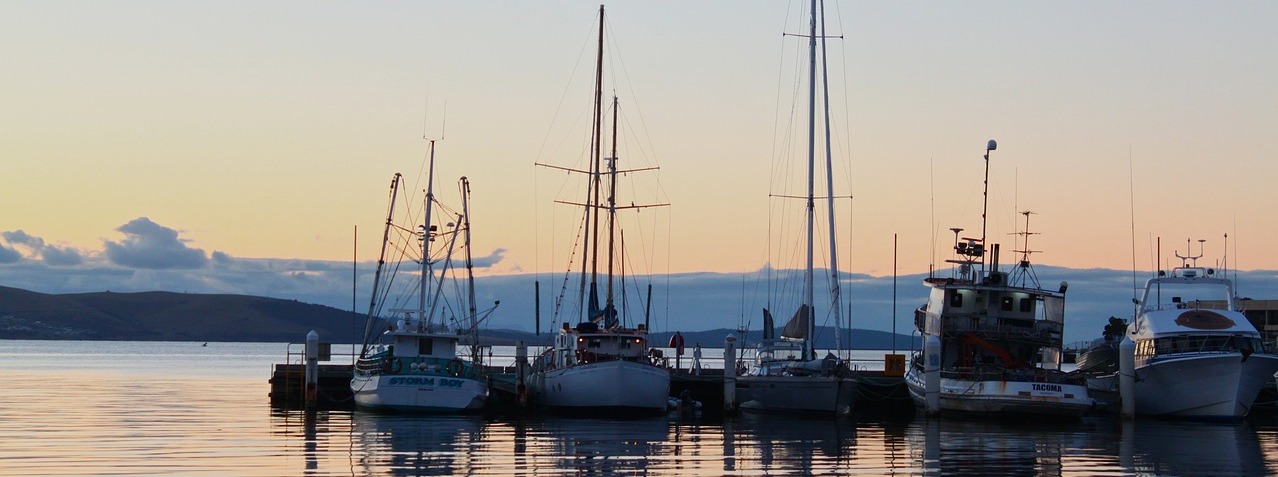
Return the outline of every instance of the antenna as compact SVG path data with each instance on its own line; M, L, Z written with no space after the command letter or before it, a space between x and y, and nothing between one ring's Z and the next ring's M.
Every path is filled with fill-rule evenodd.
M1190 255L1192 248L1191 240L1186 238L1187 246L1187 254L1183 256L1177 251L1174 251L1174 255L1182 261L1181 267L1197 267L1196 260L1203 256L1203 243L1207 240L1203 239L1199 239L1200 247L1200 253L1197 255Z
M982 225L981 245L984 247L986 243L986 228L988 205L988 187L989 165L989 152L997 149L997 144L994 139L990 139L987 143L987 148L984 155L985 167L985 172L983 198ZM982 272L983 274L985 263L984 258L982 258Z
M442 141L444 137L446 122L446 101L444 102L443 109L443 113L441 117L441 124L438 137L433 138L428 134L429 100L427 100L427 104L424 108L423 119L423 132L422 139L429 141Z

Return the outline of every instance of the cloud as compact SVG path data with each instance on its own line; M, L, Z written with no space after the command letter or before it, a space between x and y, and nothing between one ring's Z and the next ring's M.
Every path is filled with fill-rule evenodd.
M503 259L506 249L498 248L487 256L481 257L472 257L472 265L476 268L489 268L497 264Z
M8 243L16 245L24 245L33 249L38 249L43 248L45 242L41 238L32 236L21 230L17 230L15 231L6 231L1 234Z
M83 258L79 252L70 248L61 248L52 246L48 246L39 251L45 263L54 266L74 266L79 265L83 262Z
M109 260L116 265L141 269L194 269L204 267L208 260L203 250L188 247L185 240L179 239L176 230L159 225L145 217L140 217L125 224L116 230L127 235L121 242L105 241L105 252Z
M13 249L0 245L0 263L14 263L19 261L23 257L20 253Z
M23 246L29 249L46 263L55 266L74 266L83 263L83 258L80 252L72 248L49 245L41 238L29 234L22 230L6 231L1 234L10 244Z

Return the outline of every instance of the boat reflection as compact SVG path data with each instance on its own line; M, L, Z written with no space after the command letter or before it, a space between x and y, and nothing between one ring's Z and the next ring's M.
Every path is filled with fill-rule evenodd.
M1094 448L1105 443L1079 442L1093 435L1086 423L1064 423L1057 421L1041 424L1030 422L1005 422L985 420L933 419L917 419L911 426L907 438L910 443L912 458L921 466L925 475L1060 475L1065 473L1064 455L1081 449ZM1085 455L1080 460L1088 463L1085 467L1098 474L1117 470L1117 463L1111 458L1091 461Z
M650 472L651 461L664 453L670 436L670 423L665 417L625 420L565 418L548 418L516 424L517 435L521 432L526 435L522 447L535 456L558 456L554 462L547 462L548 466L558 469L569 469L583 475L640 475Z
M1250 422L1201 422L1154 420L1137 420L1122 423L1119 454L1124 471L1145 475L1209 476L1214 475L1274 475L1275 469L1266 467L1257 432Z
M481 417L449 415L440 416L424 415L404 415L355 412L352 417L352 466L365 474L388 475L452 475L475 466L478 455L474 450L484 443L485 422Z
M726 420L722 424L724 472L805 473L821 473L847 467L855 452L856 428L854 423L847 419L832 419L828 416L806 416L744 413L737 419Z

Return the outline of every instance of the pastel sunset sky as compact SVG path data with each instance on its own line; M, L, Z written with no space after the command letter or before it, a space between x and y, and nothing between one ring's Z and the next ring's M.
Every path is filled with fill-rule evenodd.
M587 137L598 2L163 2L11 1L0 3L0 232L0 258L70 265L104 256L117 265L148 267L131 259L231 259L350 261L354 226L359 228L358 260L375 260L386 209L386 186L395 171L418 177L429 137L439 137L437 186L453 198L460 175L472 181L476 253L488 259L488 275L561 271L567 232L552 201L572 196L566 179L533 163L579 164ZM989 237L1010 244L1022 210L1031 210L1035 261L1069 268L1154 269L1154 240L1162 236L1164 260L1189 239L1206 239L1206 261L1224 255L1222 234L1230 234L1229 261L1244 269L1278 269L1273 204L1278 203L1278 27L1278 3L1254 1L1194 2L831 2L826 9L830 73L837 194L855 196L836 215L845 270L876 276L892 275L893 234L899 234L899 271L919 274L948 257L952 226L979 231L985 140L1000 141L991 156ZM669 202L671 207L652 211L663 236L649 245L654 272L748 272L770 262L768 237L779 220L769 194L801 194L779 179L777 162L803 142L789 131L807 97L792 88L803 40L782 33L803 33L806 7L796 1L620 1L608 3L608 95L618 94L626 124L640 131L622 140L624 166L662 168L631 200Z

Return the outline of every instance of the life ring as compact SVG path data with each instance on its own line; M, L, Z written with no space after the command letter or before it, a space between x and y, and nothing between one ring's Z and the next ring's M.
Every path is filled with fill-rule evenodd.
M668 344L670 348L674 348L676 350L676 354L680 355L684 354L685 341L683 336L679 333L677 331L670 339Z
M453 376L461 376L463 369L463 364L460 360L454 359L448 363L447 368L448 373Z
M386 363L384 367L384 371L390 374L395 374L399 373L402 369L403 364L399 359L395 358L390 358Z

